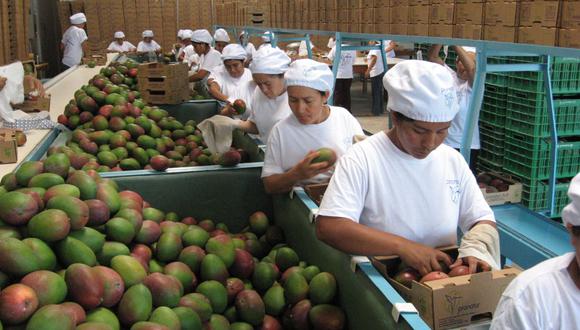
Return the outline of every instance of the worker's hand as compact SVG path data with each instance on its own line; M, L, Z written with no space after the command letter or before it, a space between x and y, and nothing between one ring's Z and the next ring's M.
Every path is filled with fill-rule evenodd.
M43 84L38 79L34 77L29 75L25 75L23 81L25 88L33 92L36 91L37 93L36 97L43 97L45 96L45 92Z
M329 171L332 168L327 161L323 162L311 164L312 160L313 160L320 155L318 151L310 151L303 160L302 160L291 169L291 171L294 171L300 181L309 179L319 174Z
M220 114L225 116L232 117L239 114L237 114L237 113L230 102L229 102L221 109Z
M422 276L433 271L441 271L440 261L449 266L452 262L451 257L443 252L439 250L417 243L408 240L407 243L402 246L399 252L399 255L402 261L409 266L417 270Z
M471 274L475 273L479 270L480 271L491 271L491 267L488 263L477 258L472 256L467 256L462 258L458 258L450 267L452 269L458 266L465 265L469 267L469 273Z
M5 77L1 77L0 75L0 91L2 91L6 84L7 78Z
M370 69L368 69L366 70L364 76L365 74L365 78L370 78Z

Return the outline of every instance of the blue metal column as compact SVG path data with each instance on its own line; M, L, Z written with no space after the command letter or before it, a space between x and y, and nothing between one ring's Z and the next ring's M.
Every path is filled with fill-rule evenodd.
M556 116L554 107L551 80L551 66L552 60L551 56L544 56L543 75L546 92L545 94L550 126L550 133L551 145L552 147L550 151L550 168L551 168L549 180L548 201L548 209L547 214L551 217L556 213L555 206L555 188L557 176L558 154L559 145L556 120Z
M336 32L335 37L335 58L334 56L332 71L333 71L334 81L336 81L337 77L338 69L340 62L341 58L342 46L342 36L340 32ZM333 105L333 99L332 97L327 100L328 105Z

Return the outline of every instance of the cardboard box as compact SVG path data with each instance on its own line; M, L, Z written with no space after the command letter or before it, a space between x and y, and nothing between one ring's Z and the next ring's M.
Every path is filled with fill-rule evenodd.
M429 25L425 23L420 23L418 24L408 24L407 34L409 35L422 36L428 36L429 32Z
M475 320L479 320L481 316L487 316L491 319L503 292L508 285L521 271L514 268L508 268L501 270L479 273L420 283L413 280L411 288L405 286L397 282L393 278L401 262L399 256L390 256L386 257L371 257L371 261L377 269L401 295L405 300L414 304L423 320L433 329L438 330L463 327L470 325ZM443 251L450 254L454 259L457 255L457 248L444 248Z
M455 24L453 31L453 38L457 38L470 39L478 40L482 39L483 34L482 33L482 25L460 24Z
M361 15L360 22L364 24L375 24L375 11L372 9L368 8L361 11Z
M375 22L378 24L390 23L390 14L391 12L390 7L377 7L379 8L375 8Z
M520 3L519 20L519 26L529 27L530 26L540 25L544 27L557 27L559 6L560 2L556 1L526 1Z
M430 24L429 27L429 36L440 37L446 37L451 38L453 35L453 25L451 24Z
M516 38L517 28L508 26L501 26L485 25L484 27L483 36L485 40L504 42L516 42Z
M427 6L423 5L417 5L415 6L409 6L409 19L408 23L410 24L429 23L429 20L430 8L427 4Z
M48 96L35 99L36 100L26 99L22 104L16 105L15 104L15 108L19 109L25 112L31 112L50 111L50 107L51 97L49 94Z
M517 26L518 3L514 1L515 2L503 2L487 2L485 6L485 25L500 26Z
M562 28L571 29L576 28L580 28L580 1L563 1L561 4L562 8L561 13L561 22L560 27Z
M430 4L453 4L457 1L453 0L431 0Z
M4 128L0 128L0 164L5 164L16 163L18 158L17 157L17 151L16 130Z
M430 2L430 0L409 0L408 2L410 6L414 6L419 5L429 6Z
M408 24L409 10L409 6L398 6L394 7L391 7L391 24Z
M509 176L498 173L488 172L483 172L488 175L493 179L499 179L510 185L507 191L499 192L494 192L490 193L486 192L486 188L480 188L483 194L485 199L490 206L496 205L500 205L510 203L517 203L521 202L522 192L522 184L518 182Z
M176 63L166 64L154 62L150 63L140 64L138 67L138 78L151 77L170 77L183 76L187 77L188 73L188 68L186 63Z
M483 24L484 4L482 3L455 3L455 23L462 24L474 24L478 25Z
M452 24L454 19L455 3L446 3L442 4L430 6L430 15L429 19L430 23L437 23Z
M402 24L396 23L398 24L390 24L390 33L396 35L407 35L408 28L408 24Z
M560 47L579 48L580 48L580 38L578 37L580 33L580 28L578 29L559 29L558 36L558 41L557 45Z
M87 64L90 62L96 62L94 63L98 66L103 66L107 64L107 54L105 53L103 54L93 54L82 58L82 62L83 64Z
M147 90L142 92L143 99L148 103L153 104L178 104L190 99L189 90L190 89L180 90L181 91L175 90L169 91ZM187 93L184 92L187 91Z
M517 38L518 43L523 43L544 45L553 46L556 44L557 30L556 28L551 28L540 26L533 27L518 27Z
M375 28L376 29L376 33L383 34L388 34L392 33L391 28L389 23L380 23L382 24L377 24Z

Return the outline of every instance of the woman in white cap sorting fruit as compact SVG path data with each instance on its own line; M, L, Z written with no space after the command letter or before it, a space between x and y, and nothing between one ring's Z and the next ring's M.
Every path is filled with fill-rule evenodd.
M271 45L272 39L273 37L274 39L274 33L270 31L267 31L261 36L262 42L258 48L258 50L262 49L263 48L272 48L272 43Z
M580 329L580 173L574 177L569 187L568 194L571 201L562 211L562 220L570 234L570 238L574 251L542 262L518 275L508 286L503 293L493 317L491 329Z
M240 44L229 44L224 48L221 56L223 63L222 69L213 71L208 78L208 86L210 95L220 102L223 106L219 113L223 115L231 116L243 119L247 119L250 112L247 107L250 103L252 96L256 86L253 80L251 71L243 66L247 56L245 50Z
M299 45L298 56L298 58L307 58L308 56L308 52L307 45L305 40L302 40ZM313 50L317 47L311 42L313 41L308 40L308 41L310 44L311 51L315 51Z
M118 31L114 33L114 41L110 43L110 44L107 49L110 52L116 52L123 53L132 52L136 51L136 47L131 43L130 42L125 40L125 35L123 31Z
M73 66L81 63L83 55L87 53L87 43L88 37L84 29L86 22L86 16L82 13L77 13L69 17L71 25L64 33L61 41L60 48L63 53L62 61L63 67L65 70Z
M256 51L255 45L248 40L247 39L248 35L246 31L244 29L239 35L239 41L246 51L247 55L247 58L245 63L246 67L248 66L252 59Z
M146 30L142 32L142 36L143 40L138 43L137 50L138 53L145 53L154 52L158 54L161 52L161 47L154 39L154 34L152 30Z
M476 61L475 63L476 49L471 47L467 47L453 46L457 56L455 71L446 65L444 61L439 55L442 45L437 44L430 47L428 54L429 61L442 65L452 74L457 88L459 107L459 112L453 120L447 137L444 143L458 150L461 146L465 122L469 109L469 103L472 97L472 87L475 75ZM471 145L471 155L469 163L471 170L475 173L475 167L480 146L480 138L478 120L476 120Z
M217 67L221 66L222 61L221 58L221 54L213 48L211 46L213 40L211 34L206 29L200 29L193 31L192 38L194 49L200 59L198 71L189 77L189 82L196 82L201 81L203 85L207 86L207 79L212 71Z
M471 272L499 267L499 236L495 226L494 214L486 202L466 162L458 152L443 143L450 125L458 110L455 85L451 74L442 66L426 61L409 60L396 65L384 76L384 86L389 95L388 104L393 128L387 132L380 132L355 145L340 159L320 206L316 223L317 237L330 245L349 254L370 256L377 255L399 255L404 263L418 271L422 275L441 270L439 261L453 268L466 264ZM449 256L435 248L457 244L457 227L464 233L459 250L459 257L454 263Z
M193 38L193 31L188 29L184 29L181 34L182 44L181 52L177 58L177 61L187 63L190 68L198 63L199 63L199 57L195 51L192 40Z
M292 63L285 75L289 104L292 114L275 125L268 140L262 176L266 192L271 193L282 193L290 191L294 185L328 181L332 173L332 169L337 157L339 158L352 146L355 136L364 134L359 123L346 109L325 104L333 92L334 76L327 64L307 59L301 59Z
M219 28L214 33L215 46L214 47L218 52L222 53L223 49L228 45L230 41L230 37L225 29Z

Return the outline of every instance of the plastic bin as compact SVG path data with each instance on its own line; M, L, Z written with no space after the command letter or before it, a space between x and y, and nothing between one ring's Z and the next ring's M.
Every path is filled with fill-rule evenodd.
M506 126L513 130L526 135L538 137L550 137L550 132L549 117L545 98L542 98L541 102L534 102L530 100L536 100L534 93L521 91L513 91L508 100ZM580 135L580 99L555 99L554 103L557 125L557 131L559 136L573 136Z

